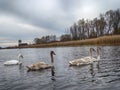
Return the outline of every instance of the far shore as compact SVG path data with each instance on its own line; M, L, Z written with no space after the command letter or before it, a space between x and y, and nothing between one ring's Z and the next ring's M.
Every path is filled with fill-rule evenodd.
M66 46L64 47L71 46L77 46L90 45L94 45L109 46L119 46L120 44L120 35L113 35L109 36L103 36L96 38L81 40L71 41L59 42L55 42L44 44L36 44L21 46L15 46L3 48L0 49L9 49L24 48L39 48L54 47L61 47Z

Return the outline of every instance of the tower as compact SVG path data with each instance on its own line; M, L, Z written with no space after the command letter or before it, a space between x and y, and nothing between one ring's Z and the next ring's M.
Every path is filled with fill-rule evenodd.
M19 47L22 42L22 40L18 40L18 45Z

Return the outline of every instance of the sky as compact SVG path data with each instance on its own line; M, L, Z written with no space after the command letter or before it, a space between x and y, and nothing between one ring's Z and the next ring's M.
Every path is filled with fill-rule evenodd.
M15 45L20 38L23 42L33 43L32 42L36 37L39 38L43 36L50 35L55 35L59 36L65 33L66 29L70 27L73 23L78 21L78 20L83 18L88 19L92 19L99 16L100 13L104 13L109 10L115 10L119 8L120 8L120 0L0 0L0 46L6 46Z

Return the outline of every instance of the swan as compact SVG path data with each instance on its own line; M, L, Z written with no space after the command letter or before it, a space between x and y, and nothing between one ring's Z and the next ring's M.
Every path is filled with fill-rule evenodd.
M70 67L71 66L75 66L86 65L91 63L97 59L92 56L92 51L95 51L96 52L94 48L90 48L90 56L82 57L84 58L77 59L70 61L69 62Z
M51 64L48 64L44 62L40 62L32 64L33 65L26 66L28 69L28 71L32 71L44 69L52 68L54 65L53 64L54 60L53 59L53 55L57 55L53 52L55 51L51 51L50 53L51 59Z
M96 60L98 61L100 58L100 54L101 48L99 47L98 46L96 52L97 50L97 55Z
M18 55L18 60L11 60L4 62L4 65L17 65L22 64L21 60L23 57L23 56L20 52Z

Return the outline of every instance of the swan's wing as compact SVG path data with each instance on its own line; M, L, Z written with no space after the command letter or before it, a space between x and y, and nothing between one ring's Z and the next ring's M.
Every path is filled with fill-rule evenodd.
M90 61L91 57L89 56L81 58L81 60L86 62Z
M53 66L51 65L50 65L44 62L37 62L39 63L35 63L29 66L26 67L30 70L37 70L50 68Z
M47 63L44 62L39 62L32 64L33 65L42 65Z
M79 58L81 59L77 59L70 61L69 62L70 65L74 65L79 66L80 65L87 64L89 63L85 60L83 59L85 58Z
M91 60L91 56L88 56L83 58L82 57L83 61L90 62L96 61L98 59L96 57L92 57L92 58Z
M82 57L84 58L77 59L70 61L69 62L70 65L77 65L77 66L86 64L90 64L92 61L90 56L86 56L88 57Z
M18 64L20 62L17 60L12 60L4 62L4 65L11 65Z

